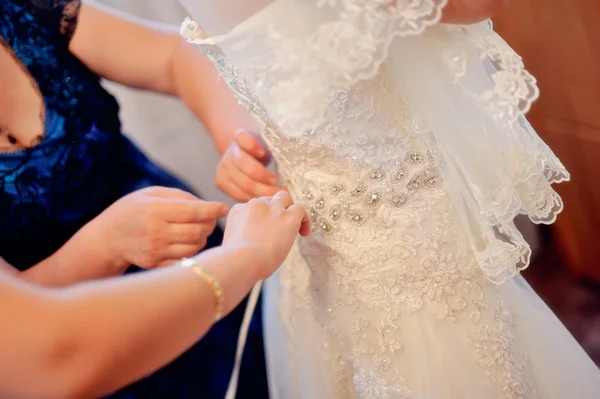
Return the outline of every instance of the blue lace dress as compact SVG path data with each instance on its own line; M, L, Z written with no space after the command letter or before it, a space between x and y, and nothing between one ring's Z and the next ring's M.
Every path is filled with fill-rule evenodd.
M31 79L32 84L42 97L44 106L42 110L32 110L32 117L42 117L45 132L40 132L38 145L15 151L4 147L0 153L0 256L22 271L54 253L79 229L120 197L141 188L156 185L189 189L181 182L153 163L122 134L118 116L119 108L115 99L101 87L98 77L68 51L69 41L75 30L80 6L79 0L0 0L0 51L7 50ZM112 398L222 398L232 367L237 335L243 310L239 309L220 323L197 345L170 365L141 381L114 394ZM255 323L246 352L241 382L240 397L257 398L267 397L264 360L260 324ZM210 239L208 247L218 245L223 237L218 229ZM0 127L0 134L9 134L9 130ZM0 80L2 70L10 66L0 64Z

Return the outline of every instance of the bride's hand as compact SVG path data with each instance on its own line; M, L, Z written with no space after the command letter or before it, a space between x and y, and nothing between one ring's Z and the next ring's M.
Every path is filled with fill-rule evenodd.
M235 134L234 139L223 155L216 172L216 184L219 189L237 201L248 201L253 198L264 196L271 196L278 192L276 175L268 170L266 166L270 160L270 153L260 138L255 134L245 131L240 131Z
M261 265L259 273L261 279L269 277L284 261L299 233L303 236L307 236L310 232L310 221L307 213L302 205L294 204L290 194L281 190L272 197L263 197L251 200L247 203L235 205L229 214L223 240L223 245L242 245L251 248L260 261L254 263Z

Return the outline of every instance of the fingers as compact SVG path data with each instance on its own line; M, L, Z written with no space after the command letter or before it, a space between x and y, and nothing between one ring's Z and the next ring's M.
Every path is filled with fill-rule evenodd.
M226 204L218 202L198 201L191 201L188 203L183 204L189 210L190 214L190 221L195 222L213 221L216 219L221 218L226 216L229 210L229 208Z
M242 202L246 202L253 198L252 194L247 192L236 186L233 182L229 177L223 178L216 178L216 186L223 192L236 201Z
M239 173L232 173L229 177L231 182L236 186L243 191L252 195L252 197L271 196L278 192L280 189L273 185L264 184L253 180L246 175L238 172Z
M234 141L241 149L260 161L264 164L267 164L269 161L269 154L264 143L258 135L249 132L244 130L237 130L234 136Z
M218 202L210 202L197 199L193 201L185 200L163 200L158 205L158 211L167 223L198 223L215 220L226 216L229 210L228 205Z
M239 201L247 201L254 197L274 195L278 190L275 186L277 183L277 175L268 170L263 163L266 150L259 138L251 133L240 131L235 135L235 142L225 153L219 165L216 176L216 186L231 197Z
M275 185L277 182L277 175L270 171L258 160L240 147L232 147L227 156L231 156L231 163L242 173L250 179L256 182L271 185Z
M302 237L307 237L310 235L311 231L311 222L310 217L308 213L304 207L302 207L303 212L303 216L301 222L299 233Z
M273 206L278 207L282 209L287 209L293 204L293 200L291 196L288 192L284 191L278 191L272 198L270 202Z
M168 199L175 199L188 200L190 201L199 200L199 198L190 193L180 189L158 186L153 186L140 190L148 195L159 198Z
M203 241L213 232L216 227L216 220L211 220L210 222L198 223L190 223L184 224L172 223L167 226L165 234L170 244L197 244Z
M274 195L270 202L271 206L283 209L287 209L287 212L292 215L296 223L299 223L299 233L306 238L310 233L310 218L304 207L298 204L294 204L291 195L286 191L280 191Z
M308 214L303 206L298 204L294 204L288 208L288 212L293 216L295 221L299 224L299 231L298 231L301 236L306 237L310 234L311 223L310 222L310 218Z
M217 186L223 191L237 200L242 201L247 201L254 197L267 196L272 196L280 189L272 185L263 184L252 179L232 165L227 166L223 165L223 170L220 171L221 176L218 176L217 181Z
M194 256L206 246L208 237L214 230L216 226L216 221L193 224L170 224L163 230L165 243L160 245L160 252L156 255L156 259L163 259L155 263L149 263L143 267L149 268L157 266L159 267L171 265L183 258Z
M229 210L228 206L225 203L204 201L190 193L176 188L160 187L156 186L143 189L146 194L159 200L160 201L152 203L160 210L161 216L164 216L167 222L176 223L196 223L221 218L226 216Z

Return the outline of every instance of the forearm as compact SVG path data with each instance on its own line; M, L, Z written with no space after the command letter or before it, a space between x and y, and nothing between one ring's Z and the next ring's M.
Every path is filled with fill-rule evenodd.
M217 70L207 56L196 49L181 38L172 56L171 69L171 77L174 94L178 95L204 124L211 135L216 146L221 154L229 145L235 132L240 129L251 131L255 129L255 122L246 110L240 106L227 84L220 76Z
M95 240L91 239L87 230L88 226L85 226L79 231L56 252L32 267L18 274L21 279L38 285L50 287L62 287L85 281L119 275L123 273L128 265L109 257L105 248L99 246Z
M72 53L88 66L92 71L105 78L129 86L179 96L206 126L220 152L225 150L237 129L249 129L254 124L248 114L239 107L231 92L207 57L185 42L178 32L178 27L154 23L120 13L89 0L82 5L79 15L78 23L69 47Z
M2 362L10 363L10 367L4 367L11 375L0 380L0 397L52 397L54 393L60 393L61 397L98 397L111 392L148 374L173 360L203 336L211 326L216 312L214 293L210 285L201 279L190 269L173 267L138 275L85 284L67 290L49 300L37 311L46 324L43 328L25 332L19 343L13 343L12 353L3 352ZM199 258L199 263L220 281L225 296L224 311L229 312L245 297L258 278L253 260L257 261L248 248L221 248L205 252ZM14 300L9 303L12 308L20 306ZM46 343L52 350L40 346L39 341ZM35 342L27 342L27 338Z

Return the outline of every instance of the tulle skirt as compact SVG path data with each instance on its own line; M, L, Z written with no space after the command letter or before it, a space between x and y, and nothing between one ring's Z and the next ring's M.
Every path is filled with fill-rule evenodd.
M392 358L388 369L380 373L375 371L365 372L369 365L352 360L351 349L342 345L343 339L326 340L323 326L316 323L309 313L294 305L285 304L279 279L276 275L266 286L264 305L264 321L268 370L271 397L275 399L380 398L451 399L531 398L554 399L592 399L600 396L600 371L562 324L522 277L518 276L499 287L491 285L487 286L487 295L497 296L503 308L482 310L482 319L476 329L472 329L472 320L449 321L424 310L401 317L398 331L402 344ZM484 319L496 317L498 311L511 320L511 326L498 335L498 324ZM351 335L357 321L347 317L347 326L338 325L338 329Z

